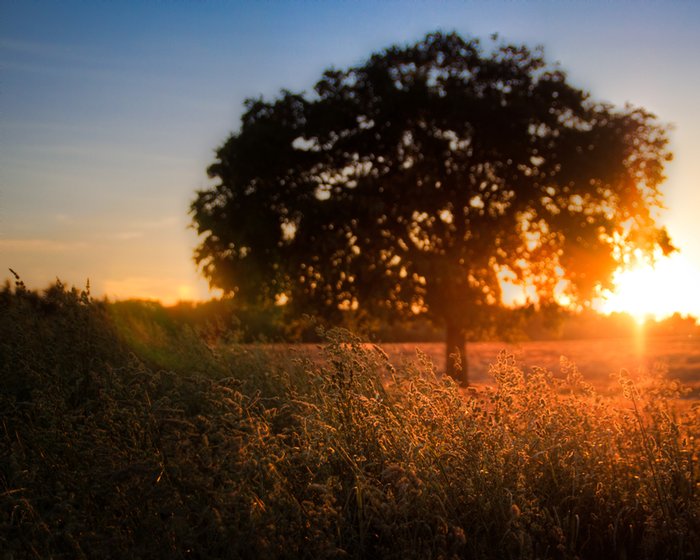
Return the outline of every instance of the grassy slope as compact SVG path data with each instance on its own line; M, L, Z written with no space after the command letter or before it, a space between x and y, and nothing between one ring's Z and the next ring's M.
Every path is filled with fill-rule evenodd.
M525 373L504 353L493 367L494 386L476 393L462 392L449 381L436 377L427 358L395 368L382 352L341 331L329 331L322 361L241 350L214 352L190 329L181 328L170 319L88 301L87 295L55 286L41 297L20 287L0 292L0 411L0 548L7 558L315 558L338 557L371 558L685 558L699 548L698 409L688 407L682 416L671 406L681 387L660 378L641 391L623 371L620 377L620 396L613 399L597 396L571 365L565 367L566 382L559 382L543 369Z

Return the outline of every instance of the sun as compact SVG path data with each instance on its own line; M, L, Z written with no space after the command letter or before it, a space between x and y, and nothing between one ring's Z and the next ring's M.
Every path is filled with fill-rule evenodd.
M628 268L621 269L616 272L613 279L614 288L610 291L606 291L601 309L604 313L624 312L633 316L641 324L649 317L659 320L677 313L684 315L700 316L700 271L680 253L675 253L668 257L661 257L653 265L643 262Z

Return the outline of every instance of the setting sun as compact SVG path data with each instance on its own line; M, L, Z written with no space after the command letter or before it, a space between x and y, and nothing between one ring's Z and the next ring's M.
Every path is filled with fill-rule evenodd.
M699 316L700 304L696 282L698 271L682 254L677 253L670 256L658 259L655 265L641 263L631 268L618 271L614 278L614 289L605 293L601 310L606 313L617 312L625 312L635 317L641 323L648 317L661 319L676 313Z

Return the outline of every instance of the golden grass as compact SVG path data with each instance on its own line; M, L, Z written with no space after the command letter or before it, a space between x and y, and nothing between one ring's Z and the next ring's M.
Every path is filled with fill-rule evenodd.
M255 347L208 349L211 374L168 371L138 357L102 303L61 288L41 296L19 288L0 293L0 342L2 377L0 443L0 547L7 558L596 558L688 558L700 550L698 443L700 412L696 405L676 406L684 388L660 374L641 381L623 370L617 373L615 394L600 393L572 363L562 361L555 370L522 367L512 353L502 352L493 359L488 382L464 391L442 376L425 353L399 363L382 350L340 330L329 331L319 357ZM204 351L193 337L167 336L157 330L163 354L170 339L182 353L185 339L193 357Z

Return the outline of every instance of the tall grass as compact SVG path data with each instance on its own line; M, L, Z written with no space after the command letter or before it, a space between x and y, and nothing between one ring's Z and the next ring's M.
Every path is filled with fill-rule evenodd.
M425 356L396 368L381 350L344 331L329 330L320 360L239 349L210 349L193 334L138 329L139 321L120 322L104 303L91 301L88 293L54 286L41 296L19 285L0 292L0 411L0 546L5 558L686 558L700 551L698 444L698 408L680 400L683 388L662 376L641 382L623 370L619 376L619 395L598 395L571 363L563 362L558 377L545 370L522 371L510 355L502 354L492 368L493 385L464 392L449 379L439 376ZM160 340L155 359L139 340ZM174 368L163 367L173 345Z

